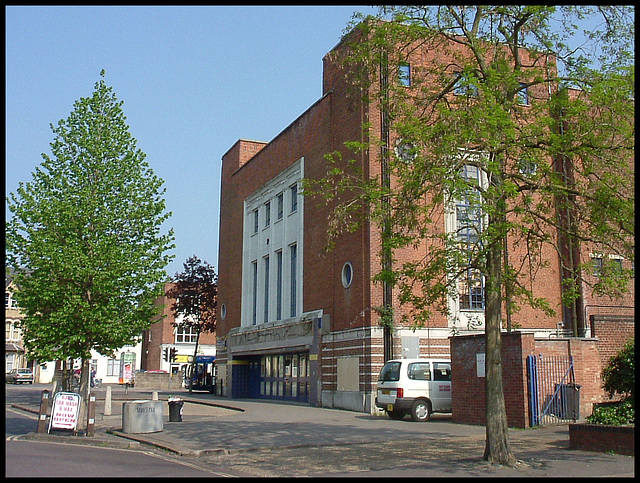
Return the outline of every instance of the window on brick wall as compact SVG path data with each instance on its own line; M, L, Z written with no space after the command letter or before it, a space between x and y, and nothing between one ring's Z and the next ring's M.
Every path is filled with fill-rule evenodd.
M480 241L480 236L484 228L484 218L479 205L479 195L476 189L482 181L481 171L477 166L466 165L461 168L461 175L468 183L469 187L467 193L459 197L456 201L456 232L458 240L471 259L478 248ZM484 310L484 278L481 272L474 268L469 267L458 281L459 308L469 310Z

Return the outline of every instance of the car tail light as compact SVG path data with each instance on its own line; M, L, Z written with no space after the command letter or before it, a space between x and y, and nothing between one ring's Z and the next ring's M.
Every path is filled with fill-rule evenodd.
M397 398L402 398L403 396L403 388L397 388L396 395Z

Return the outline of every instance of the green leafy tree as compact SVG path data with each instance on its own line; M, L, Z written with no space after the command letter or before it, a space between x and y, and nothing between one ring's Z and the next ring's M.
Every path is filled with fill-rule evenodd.
M610 397L621 396L621 400L596 407L593 412L587 419L590 423L616 425L633 424L635 419L634 393L635 389L635 341L631 338L624 346L609 362L602 372L603 382L603 387L608 393Z
M202 262L195 254L183 264L184 271L175 273L172 287L166 294L175 301L172 306L173 313L180 321L173 325L180 325L185 328L196 328L196 343L194 348L193 361L190 367L188 382L188 387L190 394L192 390L192 382L195 365L195 360L198 350L200 336L202 332L215 332L216 328L217 290L217 275L214 268L207 261Z
M366 102L380 110L379 126L370 121L363 128L363 141L347 143L345 150L327 155L328 173L324 179L304 181L307 194L321 194L337 207L329 228L333 243L343 232L367 221L380 228L382 270L373 278L394 290L400 303L409 307L414 326L423 326L434 309L450 316L450 301L460 299L462 285L481 287L484 295L484 317L486 341L486 442L484 458L490 462L512 465L516 462L509 440L502 382L501 330L524 303L553 316L554 308L530 288L539 270L546 267L545 246L560 253L564 283L563 302L573 309L573 335L581 334L574 308L582 287L592 282L590 262L578 258L582 245L634 260L634 127L633 8L620 7L492 6L404 6L382 7L379 16L357 24L343 60L346 74ZM621 295L626 289L631 270L610 270L591 287L599 294ZM573 24L589 14L602 20L579 49L566 43L578 29ZM380 155L381 175L372 174L358 161L363 150ZM398 251L419 248L422 258L400 263L394 258ZM382 309L385 325L392 325L391 297L387 296ZM456 212L456 227L445 231L445 216ZM408 63L411 69L410 85L402 81ZM412 56L428 58L428 62L410 64ZM598 57L586 50L592 43L598 46ZM354 159L344 159L349 150L355 154Z
M635 342L632 338L625 345L609 362L608 366L603 371L603 387L609 394L612 397L617 394L625 398L633 398L635 385Z
M86 405L88 391L89 365L92 349L109 356L122 346L133 343L143 329L149 326L156 312L154 301L162 292L163 284L167 278L165 268L173 256L166 254L173 246L173 231L163 234L162 225L170 215L165 209L163 181L154 174L126 125L121 103L101 78L91 96L76 101L69 117L51 128L56 136L50 145L52 155L42 154L44 160L34 173L32 181L21 184L7 199L12 218L6 223L7 260L16 268L16 279L24 318L21 324L25 346L31 357L41 360L82 359L81 394Z

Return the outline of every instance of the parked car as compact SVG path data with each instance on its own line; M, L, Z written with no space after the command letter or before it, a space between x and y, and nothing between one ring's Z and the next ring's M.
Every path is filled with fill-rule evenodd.
M15 384L20 383L29 382L27 383L32 384L34 379L33 373L31 369L13 369L8 373L6 373L6 384L11 382Z
M401 419L409 412L413 421L428 421L433 412L450 412L452 407L451 394L451 365L450 360L442 359L399 359L386 362L380 373L377 386L376 406L385 410L390 419Z

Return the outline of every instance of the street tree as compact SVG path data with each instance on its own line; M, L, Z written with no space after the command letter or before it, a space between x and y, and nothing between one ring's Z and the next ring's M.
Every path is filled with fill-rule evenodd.
M195 359L197 355L201 332L215 332L216 327L217 291L217 275L213 266L193 255L183 263L184 270L175 274L172 286L167 292L167 296L174 300L172 310L175 316L173 324L188 329L196 329L196 340L192 362L190 366L188 381L188 387L190 394L192 390L192 385L195 366Z
M134 344L142 330L148 328L157 312L153 302L161 293L167 277L165 269L173 256L167 253L173 246L173 231L164 229L163 224L171 214L165 211L163 180L155 175L129 131L121 102L104 82L104 69L91 96L77 100L69 117L51 127L55 136L51 144L51 155L42 153L43 161L33 174L31 182L20 182L18 189L6 199L13 217L6 222L6 244L8 261L16 270L16 283L19 288L20 305L24 315L21 325L24 344L30 357L40 361L78 359L82 361L81 391L84 408L88 401L91 350L109 356L125 345ZM80 423L87 413L83 409Z
M634 92L633 7L489 6L382 6L377 17L357 18L342 60L345 73L355 88L350 95L364 94L363 101L379 109L379 127L370 120L363 128L362 138L346 144L346 150L327 154L327 177L305 181L305 193L322 196L335 207L329 235L332 244L345 231L368 221L381 230L381 271L373 278L396 291L399 303L409 307L413 326L422 326L435 310L451 317L451 300L460 300L463 293L482 296L486 342L486 440L484 459L509 466L516 462L509 440L502 382L501 329L511 329L511 317L524 303L552 317L557 309L533 290L531 282L546 265L544 247L558 252L563 272L563 303L570 308L591 280L591 260L580 260L580 248L616 254L633 263L634 203ZM608 270L591 288L600 294L621 295L627 288L631 269ZM372 175L359 164L359 152L379 153L381 173ZM580 46L570 44L580 20L588 17L597 24ZM393 309L387 296L381 311L384 326L393 326ZM419 248L421 259L396 261L398 251ZM574 335L582 335L575 314L570 321ZM454 215L457 223L446 229L445 216Z

